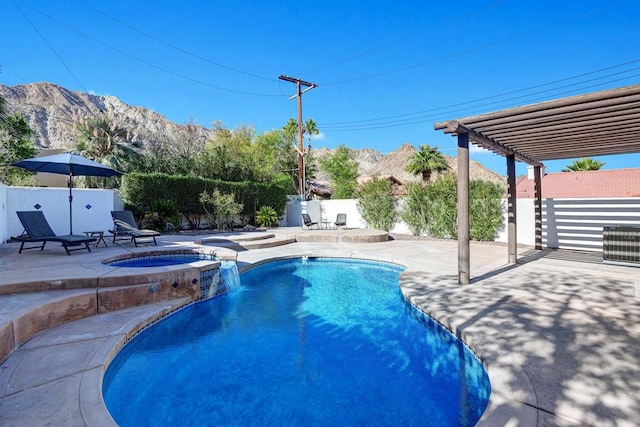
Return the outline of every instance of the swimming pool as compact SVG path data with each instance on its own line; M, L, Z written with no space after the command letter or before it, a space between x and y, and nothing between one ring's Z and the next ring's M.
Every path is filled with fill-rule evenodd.
M237 291L183 309L141 333L119 353L105 374L103 394L108 408L118 425L426 425L443 426L474 425L486 407L490 393L489 381L481 363L466 346L435 322L405 302L398 289L399 267L380 263L339 259L293 259L266 263L241 274L242 285Z

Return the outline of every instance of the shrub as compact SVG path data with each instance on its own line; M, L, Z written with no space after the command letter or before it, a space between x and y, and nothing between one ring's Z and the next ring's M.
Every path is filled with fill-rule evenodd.
M139 215L145 212L152 211L155 200L161 195L163 199L170 200L175 203L179 211L189 223L191 228L198 228L200 223L200 217L206 214L204 207L200 201L200 194L205 191L209 193L216 189L225 194L234 194L237 202L243 205L241 214L251 218L254 214L254 207L266 205L272 207L279 213L283 213L286 205L289 183L280 179L271 183L254 182L228 182L203 178L195 176L169 175L157 173L148 174L130 173L123 176L121 190L122 197L128 209L135 211Z
M216 189L210 194L205 191L199 195L199 199L202 204L205 211L207 219L211 222L215 223L218 229L224 229L232 227L234 217L241 213L244 205L236 203L234 194L223 194L217 189Z
M263 226L269 228L277 223L278 215L276 211L272 207L268 206L261 206L256 215L256 220L259 226Z
M426 188L426 194L427 202L426 206L427 226L426 228L429 235L439 238L457 238L457 179L455 174L451 173L447 173L440 176Z
M180 215L176 203L171 200L165 199L157 199L152 204L152 212L151 216L146 215L145 218L146 222L145 226L154 230L163 231L170 229L176 229L180 228Z
M364 220L373 228L389 231L395 223L397 215L396 209L397 201L392 192L391 181L375 177L362 185L357 191L358 201L358 207Z
M498 233L504 229L504 219L502 201L504 191L499 185L487 181L475 180L470 182L470 238L483 241L493 241L497 237Z
M426 187L416 184L407 185L408 194L401 216L409 227L412 233L417 235L427 232L430 236L438 238L456 238L458 234L457 221L457 179L455 174L449 173L440 176L433 182ZM499 185L486 181L474 180L469 183L470 213L470 238L476 240L493 241L504 227L502 205L503 190Z
M407 224L412 234L418 236L426 232L428 219L427 212L427 206L429 202L426 187L419 183L410 183L406 185L407 195L404 201L404 204L400 214L401 219Z

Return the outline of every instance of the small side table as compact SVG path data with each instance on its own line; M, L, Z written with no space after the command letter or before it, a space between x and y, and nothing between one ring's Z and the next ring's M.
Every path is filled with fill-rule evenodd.
M94 247L98 248L101 242L103 243L105 247L109 247L108 246L104 238L104 231L99 231L96 230L92 231L84 231L83 233L89 237L99 237L94 245Z
M322 225L321 228L327 230L334 228L331 226L332 222L330 221L322 221Z

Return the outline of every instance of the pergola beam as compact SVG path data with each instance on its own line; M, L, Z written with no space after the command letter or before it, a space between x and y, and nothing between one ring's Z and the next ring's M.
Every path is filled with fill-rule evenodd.
M474 141L478 145L482 147L505 156L510 155L514 155L518 160L535 166L536 165L540 166L541 162L522 154L496 141L481 134L457 121L449 121L444 132L460 135L465 134L469 135L469 139Z

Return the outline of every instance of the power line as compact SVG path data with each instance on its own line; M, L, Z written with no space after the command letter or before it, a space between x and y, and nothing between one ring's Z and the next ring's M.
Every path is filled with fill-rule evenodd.
M623 3L628 3L630 0L624 0L608 7L599 9L594 11L579 15L556 24L545 25L537 28L485 44L430 60L387 71L375 73L358 77L330 82L324 83L327 86L343 84L385 76L429 65L475 52L518 39L534 34L542 32L552 28L557 28L593 15L599 14L608 10L613 9Z
M228 92L255 96L268 97L280 97L283 95L277 94L270 94L244 91L232 89L212 84L181 74L158 65L131 54L121 49L115 47L92 36L78 30L54 18L42 11L23 1L29 7L46 18L65 28L94 42L106 47L143 64L182 79L207 87ZM88 92L86 88L84 92Z
M35 25L28 17L21 8L17 5L15 1L11 0L12 3L19 11L36 32L58 59L76 81L85 92L87 91L83 84L62 58L44 36L38 29Z
M324 130L337 131L366 130L415 124L420 123L456 113L463 113L473 107L476 111L480 108L525 98L530 102L547 99L546 97L530 98L533 96L556 91L604 79L619 76L634 71L640 70L638 67L602 76L523 95L481 104L466 108L454 108L502 97L512 94L518 93L590 75L620 67L640 62L640 59L624 63L546 83L482 98L416 112L370 119L347 122L318 123ZM640 74L635 74L623 77L558 93L555 96L573 93L594 87L601 86L640 76Z
M269 77L262 76L216 62L197 54L182 48L141 30L115 17L83 0L76 0L87 7L88 7L125 27L159 43L185 54L200 60L227 70L259 79L275 82L277 80Z
M408 36L366 51L323 65L298 73L300 75L306 74L335 66L344 63L349 62L396 45L401 44L407 41L414 39L423 34L446 26L452 23L458 22L462 19L467 17L476 15L480 13L494 8L504 3L508 2L508 0L500 0L487 6L471 11L466 14L458 15L453 19L444 22L440 24L426 29Z
M591 75L640 62L640 59L630 61L583 73L536 85L510 91L490 96L440 107L415 112L389 116L354 121L338 122L332 122L324 123L324 126L338 125L358 123L375 121L421 114L440 110L445 108L456 107L464 105L471 104L501 97L517 93L524 92L542 87ZM601 78L607 77L623 73L628 71L602 76ZM633 67L632 71L639 69Z

